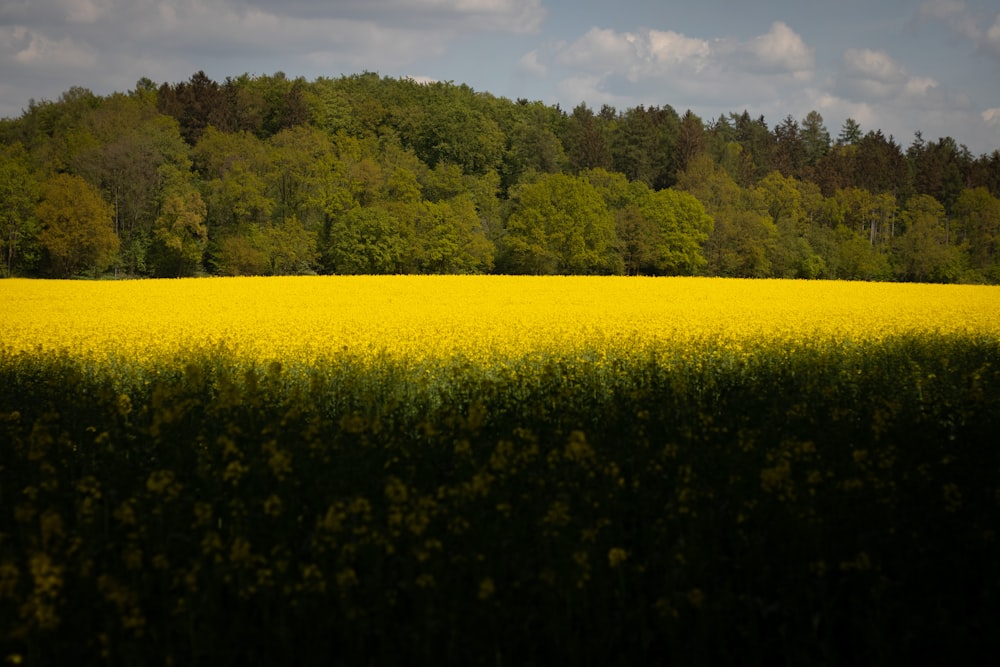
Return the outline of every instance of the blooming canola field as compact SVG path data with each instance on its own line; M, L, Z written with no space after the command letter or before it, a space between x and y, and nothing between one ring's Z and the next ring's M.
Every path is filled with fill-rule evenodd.
M64 352L91 360L122 358L138 361L174 356L222 345L246 360L304 362L340 355L360 356L383 355L412 360L462 358L486 362L539 354L624 351L701 341L734 346L811 341L876 341L888 336L925 332L1000 336L1000 288L991 286L685 278L446 276L334 277L225 278L104 282L9 280L0 284L0 345L13 352Z
M152 664L440 665L864 664L993 664L1000 648L1000 523L1000 287L697 278L444 276L320 276L122 281L0 281L0 664Z

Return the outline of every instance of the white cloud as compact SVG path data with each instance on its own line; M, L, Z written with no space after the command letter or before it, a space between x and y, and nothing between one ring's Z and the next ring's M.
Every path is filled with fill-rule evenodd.
M906 82L904 86L904 91L907 95L916 96L926 96L932 92L939 84L935 79L927 77L910 77Z
M832 135L836 136L844 119L849 117L855 119L861 126L863 133L879 130L887 137L891 136L905 148L912 141L915 132L920 131L925 139L931 140L947 136L970 146L974 153L992 150L996 145L996 132L1000 125L1000 108L987 109L981 112L972 108L968 100L958 96L956 104L919 104L905 95L896 98L879 100L839 96L832 92L824 92L811 100L811 106L819 111L827 121Z
M572 76L562 79L557 86L559 97L570 101L571 106L584 101L590 106L600 106L604 104L615 105L620 101L618 97L604 89L604 77L593 75L583 75L581 76Z
M745 39L712 36L702 37L683 34L675 30L638 29L630 32L594 27L571 42L554 45L550 55L550 78L558 78L556 89L561 103L570 107L582 101L592 106L608 104L620 109L642 104L649 106L670 105L682 110L689 108L707 118L748 109L754 116L762 114L770 118L782 118L790 113L803 116L810 110L810 100L818 93L810 87L816 71L815 52L800 35L785 23L777 21L762 34Z
M843 53L842 66L842 71L848 77L870 81L888 85L904 83L907 78L904 69L883 51L868 49L849 49Z
M534 34L540 30L547 14L540 0L455 0L455 9L469 17L482 16L491 20L495 26L505 31Z
M707 40L687 37L674 31L666 31L650 30L647 35L646 42L648 46L650 57L656 62L668 66L686 63L698 70L703 69L711 55L711 45Z
M46 64L70 68L94 67L94 73L85 83L74 74L72 84L130 86L137 78L165 70L166 64L183 69L167 74L173 81L201 68L233 67L221 75L278 69L305 74L321 67L334 74L355 69L404 71L414 60L443 56L454 42L475 33L530 34L538 31L548 13L539 0L280 0L24 0L8 0L0 4L0 69L6 77L28 76L23 69L29 64L36 68ZM154 69L140 72L138 66L152 64ZM18 25L23 33L15 38L13 28Z
M259 0L137 0L58 0L58 13L52 6L17 8L28 27L22 29L27 36L14 54L0 47L0 71L27 65L71 68L93 67L94 73L84 83L77 77L67 83L127 90L140 76L160 76L179 81L197 70L231 63L232 71L219 71L222 76L247 72L269 73L280 68L294 75L322 69L333 74L356 70L407 69L418 52L423 59L444 55L451 43L462 35L463 17L474 16L485 22L499 16L494 28L514 30L523 25L522 16L538 5L537 0L454 0L446 3L429 0L385 0L359 4L360 9L341 12L339 4L290 0L289 4ZM382 21L376 7L404 9L412 13L437 16L433 22Z
M969 145L984 146L991 145L988 115L961 108L921 108L899 100L874 101L843 98L829 92L812 99L812 107L819 111L828 122L828 127L832 135L836 137L845 118L852 118L860 124L863 133L879 130L887 137L891 136L905 148L913 138L915 132L921 131L925 139L934 139L945 136L950 136L960 141L975 140ZM963 128L964 135L956 134L955 128ZM1000 127L1000 118L996 122ZM1000 116L999 108L996 115Z
M782 80L803 80L809 78L814 67L814 52L797 33L782 22L775 22L767 33L744 42L728 39L707 39L692 37L673 31L642 29L632 32L621 32L610 29L594 27L573 42L557 49L556 63L573 71L575 77L590 80L594 77L602 79L596 86L611 86L616 81L626 81L637 89L669 87L706 94L732 95L733 72L744 75L738 85L749 90L755 88L764 96L773 92L772 87Z
M14 59L18 64L38 68L60 69L65 68L85 68L93 66L97 60L96 52L85 44L81 44L70 38L58 39L51 39L40 33L21 27L15 27L11 32L12 40L25 44L14 54Z
M539 31L547 15L547 11L539 0L338 0L334 2L327 0L244 0L247 4L267 13L291 17L312 19L337 18L377 22L382 25L417 27L451 31L458 30L477 30L523 34L533 34Z
M824 93L814 98L812 106L822 114L827 119L841 119L841 123L849 117L858 122L864 132L880 127L876 110L868 103L845 99L829 93ZM827 127L835 138L842 125L831 125Z
M140 77L169 82L182 81L201 68L217 79L246 72L265 75L280 70L295 76L332 76L364 70L403 73L425 65L423 61L444 55L456 39L464 38L465 17L473 15L485 25L499 14L501 20L490 23L494 29L516 29L525 25L521 18L539 6L537 0L456 0L445 3L416 0L407 9L413 15L434 15L436 20L384 21L366 1L354 10L341 12L339 3L287 0L288 4L274 0L51 0L46 2L10 0L0 3L0 71L9 90L23 91L0 101L0 115L16 115L29 98L53 99L73 85L85 86L101 94L130 89ZM372 5L403 7L407 0L373 1ZM319 13L310 13L308 4Z
M800 35L783 22L775 21L767 34L758 36L747 42L743 49L750 57L749 65L767 72L808 75L815 67L815 51L806 44Z
M919 15L925 18L943 20L948 20L965 15L968 10L966 3L962 0L927 0L920 6Z
M966 96L952 91L932 77L914 75L883 51L868 49L848 49L844 53L833 83L833 91L839 96L857 101L864 101L874 104L892 105L913 110L942 111L967 109L970 103Z
M570 105L585 101L593 107L605 103L621 108L642 104L670 104L690 108L706 118L746 109L774 123L789 114L802 119L812 108L821 112L835 135L846 117L857 120L865 131L878 129L904 143L919 129L927 136L956 136L955 128L966 128L967 137L983 138L987 127L968 97L926 71L914 71L884 50L876 48L850 48L822 71L814 48L787 24L777 20L764 33L751 38L696 37L673 31L643 29L627 32L598 27L552 49L550 78L562 73L556 88L561 102ZM951 10L943 3L936 6L940 14L963 10L964 4L955 3ZM1000 126L1000 110L993 121Z
M525 54L519 59L517 67L520 72L530 75L544 78L547 74L548 69L546 65L540 61L538 50L532 50Z
M638 56L634 44L636 36L630 33L620 33L613 30L594 27L577 40L560 51L556 59L559 64L582 70L598 70L605 72L627 69L637 60Z
M996 54L1000 54L1000 14L998 14L995 21L986 33L985 40L985 46L991 51Z
M919 14L920 18L942 21L948 25L953 32L969 41L974 47L991 56L1000 58L1000 13L979 11L972 8L963 0L928 0L921 6Z
M66 7L66 14L68 21L76 23L93 23L103 18L112 7L112 0L64 0Z

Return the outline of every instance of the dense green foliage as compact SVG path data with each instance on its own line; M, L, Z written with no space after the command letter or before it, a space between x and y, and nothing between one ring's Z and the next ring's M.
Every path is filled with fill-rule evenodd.
M26 354L0 357L0 657L27 664L623 664L911 664L916 660L982 665L1000 649L993 625L1000 612L1000 477L1000 347L995 340L921 334L856 345L757 346L742 354L711 345L601 358L529 357L506 366L483 367L456 360L432 368L338 358L313 367L246 368L227 350L208 349L157 367L88 366L70 359Z
M186 82L157 85L144 78L132 92L101 97L75 87L54 102L31 103L20 118L0 121L0 273L29 276L96 275L109 268L117 275L148 276L325 273L628 273L1000 282L1000 150L977 157L948 137L928 143L918 132L906 150L895 140L848 119L835 141L815 110L800 121L788 116L772 128L743 111L704 121L689 111L680 116L671 106L591 110L584 103L569 112L537 102L500 98L451 83L424 84L366 74L309 82L282 75L231 78L220 84L199 71ZM44 213L68 197L102 198L107 207L54 221ZM68 257L58 226L78 225L88 250Z

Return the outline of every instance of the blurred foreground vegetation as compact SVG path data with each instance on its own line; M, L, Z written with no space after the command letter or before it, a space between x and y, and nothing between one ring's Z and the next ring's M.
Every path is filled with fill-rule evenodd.
M0 656L12 664L346 664L846 664L908 664L917 658L959 664L983 662L1000 648L994 625L1000 614L1000 342L986 337L926 334L892 336L875 343L752 345L738 353L712 343L597 357L536 355L496 367L457 359L421 363L340 356L306 366L246 364L235 352L213 348L154 364L115 369L56 354L0 353Z

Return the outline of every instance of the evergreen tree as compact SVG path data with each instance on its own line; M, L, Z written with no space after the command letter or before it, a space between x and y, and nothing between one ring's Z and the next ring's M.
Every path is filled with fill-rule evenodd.
M805 154L805 164L810 167L814 167L820 160L828 154L831 144L830 135L824 124L823 117L818 111L811 110L801 122L801 133Z
M852 146L858 143L863 136L861 127L855 119L848 117L844 122L836 142L838 146Z

